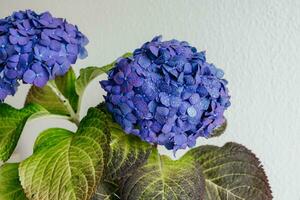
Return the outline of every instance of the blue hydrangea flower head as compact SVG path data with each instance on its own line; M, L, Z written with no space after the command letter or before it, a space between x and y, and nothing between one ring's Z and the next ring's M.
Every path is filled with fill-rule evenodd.
M189 45L188 43L175 40L167 41L161 41L161 37L156 37L150 42L146 42L142 47L135 50L132 57L122 58L117 61L115 67L109 72L108 79L100 82L107 94L105 98L108 109L113 115L115 119L127 133L135 134L149 143L163 145L168 149L176 150L194 146L198 137L208 137L214 129L222 125L225 121L223 114L230 105L228 90L226 86L228 82L223 78L224 72L206 61L205 52L198 52L196 48Z
M85 47L89 40L78 30L77 26L70 24L64 19L54 17L48 12L38 14L30 10L14 12L12 15L0 20L0 101L2 101L9 95L14 95L16 91L20 81L42 87L50 80L55 78L56 76L63 75L69 70L70 66L76 62L77 58L84 58L88 55Z

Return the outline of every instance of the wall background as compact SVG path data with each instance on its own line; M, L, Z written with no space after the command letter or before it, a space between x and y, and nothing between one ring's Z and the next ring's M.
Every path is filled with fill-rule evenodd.
M88 47L89 57L85 60L77 62L75 69L77 73L81 67L92 65L101 66L110 62L125 52L131 51L156 35L162 34L165 40L175 38L188 41L200 50L207 50L207 60L214 63L225 70L225 77L229 82L229 87L232 98L232 106L226 113L229 124L226 134L214 139L199 139L197 144L209 144L222 145L230 140L243 144L254 151L261 160L269 177L273 192L276 200L299 200L300 160L298 154L300 150L300 66L300 1L294 0L277 1L273 0L218 0L174 1L170 0L152 1L140 0L120 1L88 0L83 1L59 0L30 1L0 0L0 18L10 15L14 10L31 8L39 12L48 10L55 16L67 18L69 22L77 24L82 32L86 34L90 40ZM45 121L41 119L29 123L26 127L16 151L13 161L23 159L30 155L34 139L45 128L61 126L74 130L74 126L68 123L56 120ZM82 116L86 113L88 107L98 104L102 99L103 91L98 84L99 80L106 77L101 76L88 87L83 103ZM28 86L22 86L15 98L8 98L7 102L17 107L21 107L24 101ZM161 152L171 155L172 153L161 148ZM177 156L183 155L182 150Z

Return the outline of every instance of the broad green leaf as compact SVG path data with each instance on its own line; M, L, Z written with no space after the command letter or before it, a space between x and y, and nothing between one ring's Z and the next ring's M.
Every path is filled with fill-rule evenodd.
M217 137L221 135L226 131L227 125L227 120L225 120L225 121L220 127L216 128L213 132L209 137L209 138L216 137Z
M110 182L105 180L99 184L95 193L92 199L90 200L119 200L120 198L116 193L118 189L118 185L113 182Z
M34 86L31 87L27 96L26 100L25 105L31 103L37 103L41 105L45 108L51 113L54 114L70 116L75 115L78 105L78 100L79 98L75 91L75 83L76 77L71 67L70 70L63 76L58 76L55 80L51 81L45 86L41 88Z
M111 136L111 140L110 144L111 152L112 153L108 162L108 169L106 178L110 180L117 180L129 175L133 172L140 166L145 163L152 149L152 145L146 142L143 142L139 137L125 133L119 125L113 121L112 115L106 110L104 104L101 104L97 107L106 114L107 123L109 127L109 129Z
M252 152L240 144L232 143L226 143L223 147L209 146L211 145L197 147L189 151L187 154L195 158L201 166L205 180L206 187L205 200L222 200L226 199L235 200L268 200L272 199L271 190L266 176L260 162Z
M133 174L122 181L121 192L121 199L124 200L149 200L147 199L168 200L180 199L189 200L203 200L204 186L204 182L198 162L196 162L192 156L188 155L183 156L181 159L174 161L168 157L159 155L156 149L152 151L152 152L146 164L136 170Z
M33 151L34 153L38 152L38 151L46 148L50 148L56 145L61 141L67 139L68 139L73 136L74 133L65 129L59 128L51 128L42 132L36 140L34 145L34 149Z
M33 155L21 163L19 169L21 183L28 198L35 200L88 200L92 197L100 180L103 178L105 165L109 152L109 137L105 120L105 115L97 109L91 108L88 112L87 116L82 120L76 133L61 129L50 129L42 133L36 141Z
M7 163L0 167L0 199L3 200L27 200L26 196L20 183L18 169L19 164L17 163Z
M29 104L23 108L21 109L16 109L7 104L3 103L0 103L0 160L5 161L7 161L10 157L14 150L17 144L23 129L25 125L27 120L34 117L38 115L47 114L47 111L42 107L36 104Z
M119 193L118 189L119 179L123 178L126 176L130 176L137 168L145 163L152 149L151 145L147 143L142 141L137 137L132 135L126 134L118 124L114 122L111 114L106 110L105 105L103 103L96 107L106 114L106 119L110 134L111 134L111 143L110 141L111 154L108 161L106 175L105 180L99 184L96 192L92 200L104 199L111 200L119 199Z
M106 73L114 67L115 63L115 61L110 64L106 65L102 67L98 67L94 66L84 68L80 70L80 75L76 81L75 86L76 84L76 91L79 96L82 96L85 89L90 82L98 76L102 74ZM124 58L129 57L133 54L131 53L127 53L122 56Z
M152 149L151 145L145 142L141 141L141 139L136 136L132 135L126 134L118 124L112 123L110 125L111 141L110 145L112 153L112 155L109 160L108 165L109 170L108 175L111 179L115 180L131 174L133 172L140 166L146 162L149 155Z

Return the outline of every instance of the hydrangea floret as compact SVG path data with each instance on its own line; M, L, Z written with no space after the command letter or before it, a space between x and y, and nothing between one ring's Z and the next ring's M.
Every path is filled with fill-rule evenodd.
M196 48L189 45L188 43L175 40L165 41L161 41L161 36L154 38L151 42L147 42L140 48L136 49L131 57L121 58L117 61L114 68L109 72L108 79L100 82L102 86L107 93L105 97L107 108L113 114L114 118L122 127L127 132L138 136L143 140L155 144L163 145L168 149L177 150L195 146L197 137L209 137L215 128L220 127L225 121L224 112L230 105L228 90L226 86L227 82L223 77L223 71L206 61L205 52L198 52Z
M40 87L43 87L49 80L53 79L57 76L63 75L69 70L70 66L76 62L77 58L84 58L88 55L85 46L89 40L78 30L77 26L68 23L65 19L53 17L48 11L40 14L30 10L13 12L12 15L0 20L0 101L2 101L9 95L14 95L16 91L20 81Z

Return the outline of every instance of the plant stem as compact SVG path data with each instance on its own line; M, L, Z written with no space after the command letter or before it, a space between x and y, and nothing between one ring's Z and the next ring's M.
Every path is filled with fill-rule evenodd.
M74 111L68 99L60 92L55 83L56 82L51 81L50 80L47 84L60 100L63 104L70 114L70 121L74 122L78 127L80 121L79 120L79 114Z

